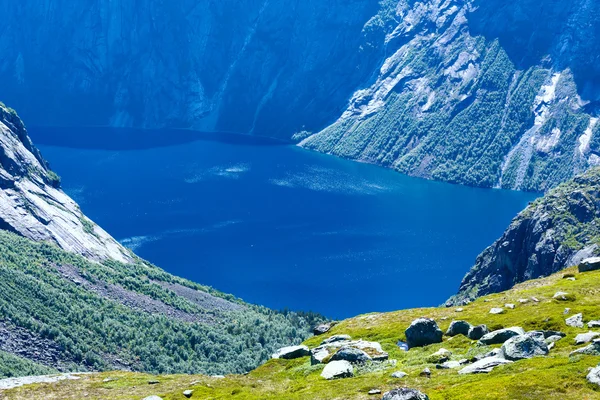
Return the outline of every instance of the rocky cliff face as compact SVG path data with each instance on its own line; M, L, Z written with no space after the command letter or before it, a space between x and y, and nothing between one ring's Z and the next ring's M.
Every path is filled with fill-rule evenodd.
M537 200L515 218L503 236L478 257L475 265L465 277L460 287L459 294L450 300L448 304L456 304L484 295L504 291L523 281L549 275L570 266L576 265L584 259L600 253L600 168L595 168L552 190L544 197Z
M598 108L600 97L599 29L600 4L589 0L558 1L442 0L293 1L253 0L232 1L184 0L175 7L159 0L128 1L0 0L5 17L0 33L2 95L28 118L32 125L100 125L150 127L184 127L214 131L230 131L297 139L306 148L390 167L412 175L472 185L531 190L548 189L593 165L600 164L599 149L593 145L600 135Z
M36 241L50 241L67 251L79 254L94 260L111 259L127 263L133 259L132 254L103 230L84 216L77 204L61 190L59 178L50 169L30 140L22 122L15 112L0 103L0 229L10 231Z

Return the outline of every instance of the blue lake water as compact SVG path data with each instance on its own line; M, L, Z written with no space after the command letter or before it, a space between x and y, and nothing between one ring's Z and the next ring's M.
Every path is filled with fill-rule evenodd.
M64 190L77 201L87 215L139 255L170 272L235 295L247 301L278 309L285 308L317 311L334 318L348 317L367 312L396 310L402 308L439 305L457 290L461 280L480 252L498 238L516 214L535 198L535 194L471 188L407 177L389 170L310 152L288 145L268 145L200 140L167 146L118 149L79 148L41 145L42 152L62 178ZM30 129L36 143L51 143L47 140L36 140L36 129Z

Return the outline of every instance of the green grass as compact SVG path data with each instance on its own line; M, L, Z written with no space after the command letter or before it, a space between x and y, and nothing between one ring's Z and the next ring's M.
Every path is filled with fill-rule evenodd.
M550 277L524 283L507 292L487 296L463 307L464 312L456 312L455 308L412 309L388 313L362 315L339 323L325 336L308 338L304 343L311 347L319 344L324 337L336 334L349 334L356 339L379 341L397 365L380 371L359 373L356 377L328 382L319 376L323 366L311 366L308 357L295 360L270 360L247 375L231 375L221 379L204 376L176 375L158 377L159 385L148 385L151 376L124 372L110 372L85 376L80 380L48 385L37 385L5 392L6 399L36 398L77 399L87 394L86 398L137 399L156 394L166 399L184 399L182 392L188 389L194 389L193 399L362 399L377 398L366 394L370 389L378 388L384 391L401 386L417 388L428 394L432 400L507 400L600 399L600 387L594 387L585 380L588 368L599 364L600 357L588 356L569 357L569 353L577 348L574 344L575 335L588 330L569 327L565 324L563 310L567 307L571 308L571 315L582 311L585 321L600 318L600 271L581 274L572 268ZM567 337L557 343L549 356L516 362L510 365L496 368L491 374L459 376L456 370L438 370L426 361L427 357L443 346L453 352L453 359L466 358L489 351L492 347L480 346L463 336L451 338L445 337L443 343L404 352L398 349L396 342L405 338L404 331L413 320L422 316L434 318L444 331L453 319L463 319L475 324L484 323L493 328L521 326L527 330L540 329L556 329L566 333ZM516 308L500 315L489 315L490 308L502 306L506 303L518 304ZM574 300L565 302L551 299L558 290L574 295ZM390 373L398 370L406 371L410 376L401 380L391 378ZM419 377L419 373L425 366L433 370L432 379ZM521 304L518 299L536 296L540 301ZM562 278L566 274L572 274L577 278L573 282ZM102 382L106 378L117 378L110 382Z

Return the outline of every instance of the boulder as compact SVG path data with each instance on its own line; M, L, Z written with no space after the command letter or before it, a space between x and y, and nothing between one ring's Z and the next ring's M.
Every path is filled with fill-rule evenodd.
M409 348L417 347L421 347L436 343L441 343L442 341L443 333L433 319L423 318L419 318L411 323L410 327L405 331L407 342Z
M405 388L399 388L385 393L382 398L382 400L429 400L429 397L425 394L415 389Z
M437 364L442 363L449 360L452 355L452 352L446 349L442 348L436 352L427 357L426 360L427 362Z
M588 322L588 328L600 328L600 321L598 320L595 320Z
M508 360L513 361L524 359L532 358L536 356L546 356L549 352L548 345L544 342L543 337L527 334L515 336L507 340L501 347L503 357Z
M581 354L586 355L599 356L600 354L600 339L596 339L589 345L583 348L579 349L576 350L570 353L570 355L574 355Z
M421 370L420 376L429 378L431 375L431 370L429 368L425 368L425 370L424 368L422 372Z
M512 327L494 331L484 335L479 341L480 343L485 345L502 344L512 337L525 334L524 328L519 327Z
M487 373L491 372L494 368L500 365L508 364L512 363L512 361L497 357L488 357L480 360L472 364L467 366L459 371L459 374Z
M558 331L548 330L541 330L535 332L541 332L544 336L546 339L553 336L558 336L562 338L566 337L566 334L562 332Z
M566 292L559 291L554 294L553 299L557 300L558 301L573 301L575 300L575 296Z
M322 377L328 380L351 377L354 375L353 368L350 362L343 360L338 361L333 361L327 364L323 370L321 374Z
M590 369L590 370L586 378L590 383L600 386L600 363L597 367Z
M461 334L466 336L471 328L472 327L470 323L469 323L465 321L459 320L457 321L452 321L446 333L447 336L451 336L452 337Z
M368 391L369 396L370 395L381 394L381 390L379 389L372 389Z
M506 305L505 303L505 307L509 309L515 309L516 307L516 305L511 303L507 303Z
M529 299L526 299L522 298L517 300L519 301L517 302L524 304L524 303L528 303L529 301Z
M586 333L578 334L575 339L575 345L579 345L591 342L594 339L600 336L600 333L591 331Z
M282 348L272 355L272 359L294 359L311 355L311 353L308 347L304 345L298 346L291 346Z
M183 392L184 397L189 398L191 398L193 394L193 390L187 390Z
M437 364L436 367L438 369L453 369L458 368L463 365L461 362L457 361L447 361L441 364Z
M316 336L324 334L328 332L332 327L332 325L328 323L329 324L321 324L313 328L313 334Z
M164 400L161 397L154 395L146 397L142 400Z
M593 257L585 259L579 264L578 269L580 273L585 272L594 271L600 269L600 257Z
M388 353L383 351L380 343L360 340L356 341L338 340L314 348L310 351L311 355L311 364L314 365L325 362L326 360L340 349L345 347L357 349L365 353L374 361L383 361L388 359Z
M554 335L547 338L545 338L545 342L549 345L552 343L554 343L564 338L558 335Z
M566 319L565 321L568 326L579 328L584 328L583 317L581 313L572 316Z
M327 348L323 347L319 347L311 350L311 365L315 365L323 363L323 362L326 358L330 356L330 352Z
M406 377L408 374L402 371L397 371L393 373L392 372L391 377L399 379Z
M346 341L350 341L351 339L352 338L348 335L335 335L326 339L321 342L321 345L330 344L335 342Z
M497 315L499 314L503 314L505 312L503 308L493 308L488 312L491 314Z
M348 346L344 346L337 351L331 358L331 361L335 361L344 360L353 363L364 363L373 359L364 351L357 348Z
M489 333L489 331L486 325L480 325L476 326L472 326L469 330L467 334L467 337L472 340L478 340L482 338L485 335Z

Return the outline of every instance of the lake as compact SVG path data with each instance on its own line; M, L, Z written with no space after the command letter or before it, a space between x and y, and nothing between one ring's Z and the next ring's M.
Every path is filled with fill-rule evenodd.
M199 140L195 137L179 140L176 132L163 133L161 141L145 140L143 134L129 133L133 139L122 143L110 140L116 132L107 130L103 143L97 139L99 133L81 129L71 132L80 138L95 137L95 142L83 140L69 146L69 140L60 140L49 130L31 128L31 135L62 180L65 191L79 203L84 213L140 256L172 273L235 295L247 301L278 309L313 310L334 318L350 317L362 313L439 305L457 291L461 280L481 251L499 237L515 215L535 198L536 194L472 188L412 178L380 167L357 163L307 151L290 145L230 140Z

